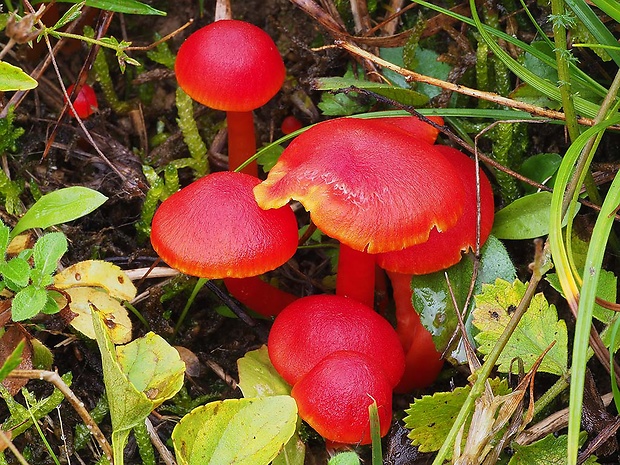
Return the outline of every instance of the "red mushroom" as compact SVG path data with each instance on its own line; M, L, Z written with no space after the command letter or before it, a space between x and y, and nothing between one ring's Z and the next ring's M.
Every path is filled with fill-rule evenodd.
M254 198L252 190L259 182L258 178L241 173L229 172L217 172L198 180L171 196L161 204L153 218L151 240L154 249L168 265L186 274L210 279L251 277L273 270L291 258L297 247L297 222L290 207L267 211L260 209Z
M403 373L404 365L404 355L397 334L388 322L369 307L349 298L331 295L317 295L300 298L284 309L276 318L269 335L268 348L270 358L275 368L289 384L294 385L298 382L321 360L331 353L342 350L348 350L363 353L379 365L391 387L398 383Z
M338 294L352 297L372 307L374 299L374 274L375 258L371 254L401 249L427 240L431 229L446 230L455 224L462 212L463 190L457 173L445 157L430 144L419 140L393 124L375 120L348 118L341 118L317 124L296 138L284 151L264 182L253 189L259 205L265 209L280 207L292 199L299 200L310 213L313 222L326 234L339 240L341 244L336 289Z
M377 264L387 270L392 283L396 305L397 330L407 356L407 367L405 375L396 390L404 393L414 388L426 387L432 383L443 365L439 354L435 348L430 334L422 325L418 315L412 306L411 275L427 274L447 268L459 262L463 253L476 246L478 215L476 185L476 171L474 161L458 150L447 146L435 146L453 165L459 174L465 193L465 203L463 213L454 227L442 232L435 230L431 231L428 241L397 252L390 252L377 255ZM492 228L494 213L493 192L488 178L479 169L480 189L480 229L479 243L483 244L488 237Z
M83 84L77 95L72 102L75 112L70 107L69 110L71 116L76 117L76 113L81 119L85 119L96 112L98 108L98 103L96 95L92 87L87 84ZM70 97L75 86L71 84L67 89L67 93Z
M281 126L281 130L283 134L287 135L292 133L302 128L303 124L293 115L289 115L282 120Z
M364 354L353 351L337 351L327 356L320 361L298 382L292 387L291 396L296 400L300 416L322 436L331 441L348 444L366 444L371 443L368 406L375 400L378 408L381 437L388 433L392 414L392 387L374 361Z
M246 22L235 20L220 20L203 27L189 36L179 49L175 64L175 71L178 83L183 90L195 100L209 107L227 112L229 169L234 170L256 152L256 144L252 111L266 103L278 92L285 78L285 70L283 61L274 42L269 35L259 28ZM257 168L255 163L243 168L245 173L257 176Z

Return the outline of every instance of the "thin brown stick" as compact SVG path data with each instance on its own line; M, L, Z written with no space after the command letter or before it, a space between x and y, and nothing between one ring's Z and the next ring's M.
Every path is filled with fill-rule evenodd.
M465 95L484 100L493 102L500 105L519 110L524 111L530 114L556 120L566 121L566 117L564 113L557 111L547 109L515 100L490 92L486 92L423 75L398 66L375 55L345 40L338 39L334 42L336 46L362 58L370 61L382 67L389 69L402 75L408 81L414 81L428 84ZM589 118L579 117L577 121L581 125L592 126L596 123L594 119ZM609 126L613 129L620 130L620 126Z
M10 373L10 377L25 379L37 379L46 381L54 385L62 393L82 419L91 433L97 441L107 458L112 464L112 450L109 443L105 437L97 424L92 418L84 405L62 379L57 372L42 370L14 370Z

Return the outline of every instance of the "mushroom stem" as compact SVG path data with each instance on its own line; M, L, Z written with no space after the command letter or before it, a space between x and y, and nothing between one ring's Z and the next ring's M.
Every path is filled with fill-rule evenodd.
M229 170L233 171L241 165L256 152L256 144L254 127L253 112L239 112L227 111L228 145ZM258 170L256 161L253 161L240 171L258 178Z
M392 272L387 271L391 281L396 309L396 331L405 352L405 372L399 383L393 390L399 393L405 393L415 389L427 387L433 383L443 367L443 361L440 354L435 347L431 334L422 324L419 316L412 304L412 296L411 281L412 275Z
M341 243L339 252L337 276L336 281L336 294L356 300L374 309L375 268L376 264L374 255L363 252L357 251L346 245Z
M256 276L245 278L225 278L224 283L229 293L236 299L252 310L266 317L276 316L286 307L298 298L294 295L277 288Z

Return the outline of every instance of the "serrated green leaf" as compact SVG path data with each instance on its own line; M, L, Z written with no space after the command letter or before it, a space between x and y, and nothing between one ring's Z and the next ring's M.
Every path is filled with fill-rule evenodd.
M260 397L280 395L289 395L291 388L282 378L274 368L269 358L267 347L265 345L256 350L247 352L244 356L237 361L239 376L239 382L238 384L245 398L254 397Z
M20 68L0 60L0 92L13 91L17 91L33 89L37 87L38 82L32 78Z
M50 226L68 222L89 214L104 203L108 198L97 191L81 186L74 186L57 190L43 196L25 213L11 232L11 237L14 237L27 229L40 228L44 229Z
M180 465L266 465L270 463L295 432L297 420L297 408L294 399L289 396L272 396L257 398L230 399L210 403L197 408L181 419L173 431L172 437L177 459Z
M561 465L566 463L567 459L567 436L563 435L556 437L550 434L542 439L531 444L523 446L516 443L513 444L514 454L507 465L529 465L533 464L542 465ZM595 456L591 456L583 464L593 465L598 463ZM587 433L583 432L580 435L580 446L585 441Z
M448 434L457 416L471 389L470 386L456 387L452 392L439 392L432 395L427 395L415 400L405 412L407 414L404 420L405 425L410 431L408 436L414 446L418 446L420 452L433 452L439 450ZM506 380L492 379L490 381L493 393L497 395L504 395L510 393ZM469 419L465 426L465 433L469 427ZM463 434L463 442L467 435Z
M41 312L45 305L47 300L47 292L43 289L30 285L29 285L18 292L13 299L11 310L13 321L23 321L31 318Z
M0 265L0 272L5 280L8 280L12 285L21 288L27 286L30 280L31 270L29 263L24 259L20 257L16 257Z
M539 356L554 342L556 343L546 355L539 367L538 371L561 375L565 375L567 370L567 349L568 339L566 325L563 320L559 320L555 306L548 304L543 294L539 293L535 295L497 362L499 372L507 373L510 369L512 360L517 357L522 359L525 372L529 371ZM483 286L483 292L475 297L476 307L473 313L473 325L481 331L475 338L479 345L478 350L485 355L491 351L525 293L526 285L517 280L513 284L499 279L494 284ZM517 372L517 364L512 364L513 373Z
M64 234L59 232L52 232L40 237L35 244L33 249L34 265L36 269L40 271L42 275L52 275L56 270L59 262L63 255L67 252L68 248L67 240Z

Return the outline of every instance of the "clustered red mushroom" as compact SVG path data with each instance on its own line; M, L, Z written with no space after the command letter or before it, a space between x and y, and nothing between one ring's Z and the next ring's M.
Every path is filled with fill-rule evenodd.
M375 399L378 407L381 436L386 435L391 422L392 391L402 377L405 365L404 353L396 332L388 322L371 308L350 298L334 295L315 295L298 299L282 311L276 318L269 335L268 350L271 361L284 380L293 386L291 394L296 400L300 416L325 438L333 442L349 444L366 444L370 442L370 432L368 407Z
M163 261L187 274L212 279L223 278L230 292L259 313L276 317L268 339L269 356L275 368L290 385L302 418L324 437L332 442L369 444L370 440L368 405L376 400L379 412L381 436L386 434L391 420L391 391L404 392L432 384L444 363L412 305L411 275L438 271L457 263L465 252L485 242L493 223L493 196L490 183L472 160L457 150L434 144L439 130L413 116L371 119L340 118L319 123L298 136L285 150L265 181L259 182L255 165L244 173L214 173L196 181L162 203L153 220L151 242ZM273 41L262 30L242 21L222 20L200 29L185 41L178 53L175 70L179 84L194 100L227 112L230 168L235 169L255 152L252 110L267 102L278 91L284 79L284 67ZM246 278L274 269L292 257L297 245L297 222L288 203L297 199L310 213L311 219L320 230L340 242L336 295L318 295L298 299L257 279L248 282ZM375 276L379 267L386 270L392 284L397 323L396 330L374 310ZM283 121L284 134L299 129L299 121ZM442 118L431 118L436 124L443 124Z
M488 178L479 170L480 197L478 201L475 163L456 149L434 144L438 130L414 117L368 120L347 118L327 121L314 126L295 139L283 153L266 180L253 190L261 208L280 207L292 199L299 201L310 213L312 221L326 234L341 241L335 293L350 297L372 307L374 303L374 288L375 268L377 264L387 270L392 282L396 307L397 331L407 356L405 375L396 388L401 393L433 384L443 364L432 338L412 306L411 275L431 273L451 266L460 260L463 252L476 247L478 203L481 217L478 243L483 244L490 232L493 220L493 195Z

